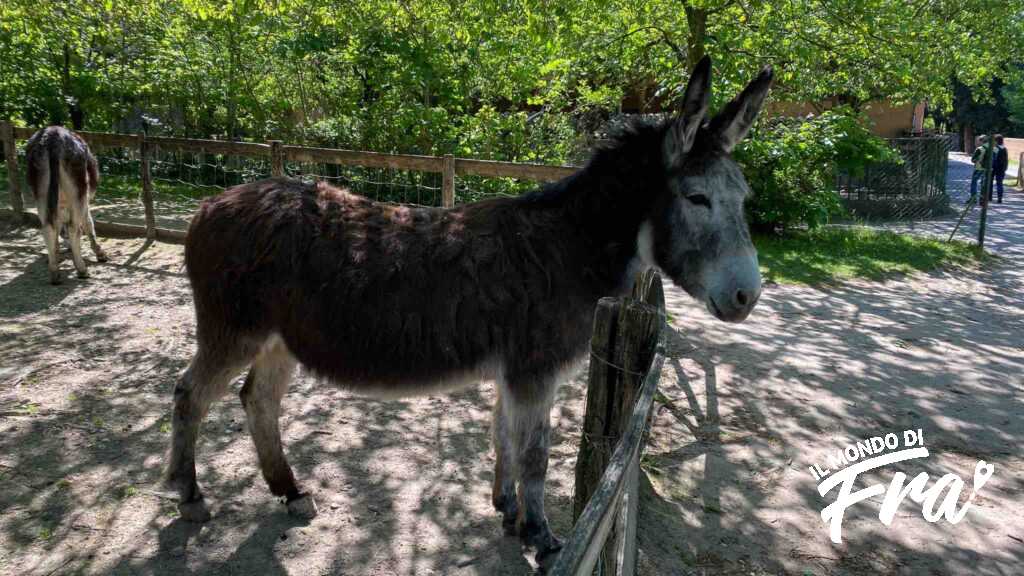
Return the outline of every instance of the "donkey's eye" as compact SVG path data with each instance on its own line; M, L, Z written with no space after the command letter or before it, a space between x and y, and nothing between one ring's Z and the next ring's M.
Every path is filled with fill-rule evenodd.
M710 209L711 205L709 198L706 196L701 194L687 195L685 198L695 205L701 205L706 207Z

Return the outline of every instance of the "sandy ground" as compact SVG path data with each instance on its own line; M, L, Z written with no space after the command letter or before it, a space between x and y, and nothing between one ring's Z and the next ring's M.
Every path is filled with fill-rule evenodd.
M1024 562L1024 258L1024 202L1018 193L992 217L991 244L1005 259L986 270L946 271L877 283L855 282L825 289L768 285L757 310L743 325L718 324L677 289L667 290L673 330L650 446L644 459L640 540L644 574L839 574L1018 575ZM291 574L526 574L532 570L514 539L501 537L499 516L488 505L493 459L489 449L490 385L452 396L384 402L361 399L300 374L286 399L282 428L296 474L316 491L322 513L310 523L293 520L269 493L259 475L236 395L215 405L204 427L199 474L215 517L202 527L183 522L157 484L168 439L172 382L192 354L193 315L179 247L133 240L104 240L112 262L92 267L93 279L48 286L44 252L38 232L0 224L0 574ZM855 505L847 511L841 545L831 543L819 511L836 496L820 497L808 468L853 441L910 429L922 431L931 456L865 474L856 487L889 482L895 471L930 474L929 487L944 473L958 474L970 488L978 460L994 464L994 473L960 523L925 521L920 504L907 499L888 528L877 519L882 496ZM560 390L547 503L554 528L564 536L571 522L572 473L582 410L583 382L579 376Z

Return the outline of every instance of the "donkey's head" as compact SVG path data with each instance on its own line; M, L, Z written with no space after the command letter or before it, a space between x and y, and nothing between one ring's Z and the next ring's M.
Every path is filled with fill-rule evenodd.
M681 116L665 125L662 147L666 186L654 203L652 212L640 231L639 248L646 260L652 261L693 297L703 302L714 316L724 321L739 322L747 317L760 296L761 284L756 251L751 240L744 214L744 200L751 191L730 152L747 133L761 108L771 83L772 73L768 67L715 117L706 121L710 83L710 59L705 56L695 68L687 87Z

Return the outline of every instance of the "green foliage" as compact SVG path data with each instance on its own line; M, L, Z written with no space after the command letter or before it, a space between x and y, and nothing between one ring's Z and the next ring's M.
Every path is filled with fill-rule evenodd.
M754 242L757 249L763 277L769 282L816 285L829 284L852 278L880 280L893 275L927 271L950 266L971 266L985 261L989 257L984 253L979 253L975 244L956 240L948 243L940 239L926 236L903 234L858 227L826 227L815 230L792 231L783 235L755 235Z
M1008 113L1008 121L1012 128L1006 131L1006 135L1013 136L1024 137L1024 78L1020 78L1003 86L1002 91L1003 102Z
M861 175L868 164L899 161L898 154L867 129L865 120L846 108L838 108L813 117L803 118L780 118L762 122L736 151L735 156L743 168L754 195L747 203L752 227L762 230L784 229L800 226L815 228L826 223L842 209L835 185L838 172Z
M451 153L468 142L517 158L528 148L539 158L566 159L572 139L562 139L561 127L580 114L616 112L626 94L643 93L647 103L671 103L678 95L695 56L707 51L715 60L716 99L732 93L762 64L774 64L779 70L774 99L801 101L841 95L857 103L885 97L899 102L924 98L939 106L950 102L949 81L953 75L970 87L983 86L1008 63L1024 60L1024 17L1015 3L980 0L939 0L910 10L904 0L858 0L837 9L834 4L787 0L760 2L579 0L574 2L469 0L455 3L438 0L104 0L7 0L0 5L0 115L31 124L69 120L77 112L87 129L137 128L138 119L149 118L157 131L189 136L267 137L385 151ZM502 122L485 124L482 111L512 116L524 138L509 137ZM539 124L515 118L540 112Z
M897 103L928 98L932 107L949 107L951 77L971 88L987 87L992 77L1014 69L1006 64L1024 61L1024 17L1016 3L985 0L937 0L909 9L906 0L860 0L843 4L782 0L770 2L698 0L607 1L377 0L6 0L0 4L0 117L29 125L64 122L83 129L185 136L254 139L368 150L552 163L579 162L592 134L585 133L632 99L643 112L670 106L678 98L695 58L706 52L715 59L714 97L719 105L766 63L778 69L773 100L802 102L838 96L854 105L885 97ZM472 182L471 194L516 193L523 185L495 180ZM823 195L795 221L821 222L834 205ZM821 179L801 183L819 190Z

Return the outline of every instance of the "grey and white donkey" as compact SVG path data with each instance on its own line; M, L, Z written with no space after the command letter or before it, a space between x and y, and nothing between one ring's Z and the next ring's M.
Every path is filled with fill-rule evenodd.
M84 140L73 132L59 126L51 126L37 131L28 141L26 146L27 178L35 199L42 232L48 253L48 265L51 284L59 284L64 280L59 270L58 233L66 225L73 261L79 278L87 278L89 274L81 252L81 232L87 234L97 261L106 262L108 258L97 241L88 203L94 198L99 180L97 162Z

